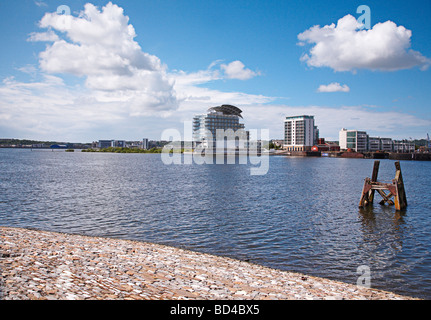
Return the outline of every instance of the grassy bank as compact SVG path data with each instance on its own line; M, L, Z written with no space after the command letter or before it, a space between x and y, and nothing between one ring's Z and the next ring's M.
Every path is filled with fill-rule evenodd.
M98 152L117 153L161 153L163 149L159 148L153 148L148 150L140 149L125 148L115 147L108 147L110 148L94 149L85 149L81 151L84 152Z

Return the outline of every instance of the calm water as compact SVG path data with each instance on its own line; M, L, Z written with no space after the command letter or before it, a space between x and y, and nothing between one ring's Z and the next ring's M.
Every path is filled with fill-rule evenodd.
M431 192L431 162L401 162L409 206L405 213L398 214L393 207L383 207L378 204L379 194L372 210L359 210L358 205L364 178L371 176L373 160L354 159L270 157L269 172L263 176L251 176L248 165L164 165L159 155L145 154L66 153L60 152L0 149L0 226L31 227L45 230L155 242L245 260L271 267L339 280L355 284L358 278L357 268L365 264L371 269L371 287L431 299ZM394 161L381 160L379 178L388 181L395 177Z

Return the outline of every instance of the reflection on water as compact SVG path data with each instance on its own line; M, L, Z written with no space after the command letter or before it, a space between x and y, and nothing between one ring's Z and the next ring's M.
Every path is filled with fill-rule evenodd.
M145 154L115 154L48 152L36 152L0 149L0 225L38 228L48 230L156 242L246 260L271 267L330 278L356 284L358 266L370 266L372 287L431 299L430 219L431 195L423 192L429 186L431 162L401 162L409 206L404 213L396 213L394 207L379 205L377 193L374 206L358 209L364 178L371 175L374 160L356 159L271 157L268 174L261 176L250 176L250 166L241 164L223 165L164 165L159 155ZM392 180L395 172L392 160L381 160L379 176L383 180Z

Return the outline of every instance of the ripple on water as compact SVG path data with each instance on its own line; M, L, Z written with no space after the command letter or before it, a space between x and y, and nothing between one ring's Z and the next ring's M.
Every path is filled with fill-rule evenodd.
M53 231L77 233L93 236L104 236L160 243L247 260L264 265L354 283L358 280L357 268L362 265L370 266L373 287L431 299L430 218L428 214L431 210L431 195L423 192L430 183L431 162L401 162L409 206L404 214L395 213L393 208L378 206L362 210L357 207L364 179L372 173L373 160L355 159L270 157L270 170L263 176L251 176L247 165L188 165L166 166L160 159L160 155L142 154L106 154L47 152L0 149L0 225L37 228ZM393 161L381 160L380 177L385 180L393 179L394 172Z

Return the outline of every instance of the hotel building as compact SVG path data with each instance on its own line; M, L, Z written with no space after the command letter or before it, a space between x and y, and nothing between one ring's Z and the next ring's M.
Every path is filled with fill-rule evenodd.
M193 121L193 141L195 146L201 144L203 148L216 148L217 144L217 130L220 129L224 131L231 129L236 134L247 140L244 124L240 123L240 118L243 118L241 114L243 112L238 108L231 105L223 105L221 106L209 108L207 113L194 116Z
M313 145L317 143L319 132L315 123L314 116L303 115L299 116L286 117L285 122L285 133L284 148L289 151L310 151Z

